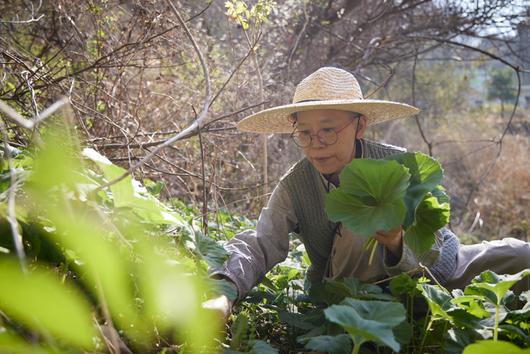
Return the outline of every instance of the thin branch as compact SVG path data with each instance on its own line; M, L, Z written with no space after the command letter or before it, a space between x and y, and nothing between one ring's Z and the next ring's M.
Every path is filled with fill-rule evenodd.
M289 78L290 76L291 64L294 54L298 47L302 37L305 33L308 24L310 19L307 13L307 2L308 1L304 0L303 4L304 20L305 18L302 28L299 33L297 37L293 47L290 52L288 59L287 66L287 77Z
M17 21L18 20L12 21L6 21L0 20L0 23L11 24L28 24L33 22L37 22L42 19L45 15L43 14L36 18L32 18L27 20L23 20Z
M387 65L382 65L388 68L390 72L388 76L384 79L382 83L378 85L375 89L368 93L364 98L369 98L375 94L380 90L385 87L386 87L391 78L394 76L395 72L393 68Z
M213 0L210 0L207 4L205 8L204 8L196 14L187 19L186 22L189 22L202 15L205 11L209 9L213 2Z
M202 179L201 177L203 193L203 203L202 208L203 214L202 221L203 227L203 231L204 235L208 235L208 206L207 191L205 171L205 166L204 149L202 140L202 136L200 128L198 130L198 136L200 152L201 164L201 173Z
M267 103L269 101L265 101L249 106L245 107L236 111L228 113L213 119L204 124L201 129L201 133L208 133L212 132L230 130L234 130L234 128L226 128L218 129L208 128L215 123L226 118L230 118L245 111ZM178 133L180 131L172 130L174 131L158 132L147 132L136 134L135 137L153 137L157 135L173 135ZM120 135L114 135L116 136L104 137L96 137L88 140L92 143L102 140L109 140L120 139L124 137ZM130 146L140 148L150 146L146 144L155 143L151 146L157 145L165 141L164 139L153 142L141 143L132 145ZM107 144L105 145L97 145L98 147L107 148L123 148L126 146L123 144Z
M415 93L416 81L416 71L417 57L418 59L417 53L414 57L414 60L412 70L412 81L411 85L412 97L412 105L416 107L416 97ZM432 156L432 143L428 140L420 123L419 119L418 114L414 115L414 116L418 129L423 140L426 144L428 148L429 156Z
M412 37L410 36L407 38L414 39L422 39L433 40L437 42L450 44L456 46L462 47L470 50L478 52L498 61L510 67L516 71L523 71L527 72L526 70L522 70L521 68L506 60L492 53L482 49L463 43L447 39L433 37L421 36L416 36Z
M69 102L68 98L63 98L54 103L39 114L35 116L30 120L23 117L11 107L0 100L0 109L8 120L23 128L28 129L33 129L39 123L51 115L60 108Z
M251 45L246 55L242 58L238 64L231 73L228 78L223 84L220 89L214 96L210 103L210 106L214 103L219 96L230 81L235 74L250 55L254 52L257 45L261 36L261 32L254 43L254 44Z

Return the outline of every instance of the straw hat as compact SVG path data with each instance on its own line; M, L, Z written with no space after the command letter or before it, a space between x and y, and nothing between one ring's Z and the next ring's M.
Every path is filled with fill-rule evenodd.
M295 91L292 104L284 105L267 109L249 116L238 123L237 128L242 131L264 133L290 133L294 129L290 118L292 113L297 112L320 109L340 110L356 112L366 116L368 126L386 121L411 116L418 113L420 109L406 104L382 100L364 99L359 85L355 77L347 71L333 67L322 67L307 77L298 84Z

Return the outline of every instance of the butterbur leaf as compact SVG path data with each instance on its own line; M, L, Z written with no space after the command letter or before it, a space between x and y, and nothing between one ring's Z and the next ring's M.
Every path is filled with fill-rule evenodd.
M374 160L366 159L355 159L346 166L339 176L341 186L327 194L325 204L327 213L331 221L341 222L355 235L370 237L380 230L391 230L402 224L406 212L406 208L403 199L409 183L409 174L405 168L395 161Z
M441 204L445 204L445 203L449 204L450 203L450 199L448 195L447 196L446 191L444 187L440 185L437 185L431 192L431 194L439 200L437 201Z
M351 340L349 335L345 334L341 334L336 336L318 336L310 339L304 347L311 350L333 354L346 354L351 353Z
M444 319L451 321L452 319L448 312L456 307L452 303L452 298L450 294L444 289L442 289L437 286L430 285L430 284L421 283L417 285L418 289L422 292L422 294L427 301L433 320Z
M89 305L75 289L64 284L57 278L43 271L35 270L28 273L21 273L18 263L3 261L0 265L0 285L4 290L0 292L0 310L13 319L40 333L47 333L59 338L63 341L79 347L88 349L93 347L93 340L97 335L91 320L92 316Z
M431 157L422 153L408 153L396 154L386 157L387 160L393 160L398 162L407 168L410 175L410 183L407 189L405 197L405 202L407 206L407 213L404 225L407 228L414 220L414 212L426 194L431 191L440 184L443 176L443 171L439 163Z
M229 253L225 250L223 246L212 239L206 236L204 236L201 232L197 232L195 236L195 242L196 250L200 255L207 263L209 267L214 268L220 268L228 257Z
M418 206L416 210L414 223L406 230L404 238L405 242L414 253L420 255L430 250L435 241L435 232L444 226L449 222L449 204L440 204L437 198L429 194L426 195Z
M530 349L522 349L511 343L502 341L484 340L486 341L479 341L475 343L469 345L464 349L463 354L482 354L486 353L491 354L530 354Z
M359 346L368 341L374 341L389 347L396 352L400 350L400 345L396 339L392 329L397 326L406 319L406 311L402 304L394 302L356 300L350 298L345 300L339 305L334 305L324 310L327 319L342 326L351 336L355 346Z
M499 326L500 332L506 335L506 334L510 334L515 337L518 337L522 339L527 343L530 343L530 336L529 336L520 328L514 325L504 324L503 324Z
M490 312L485 309L482 303L484 301L484 297L479 295L461 295L456 297L451 300L452 303L457 305L462 308L468 313L473 316L477 318L485 318L490 316Z
M465 288L465 294L478 294L483 295L495 305L501 305L503 299L513 285L527 276L530 275L530 269L526 269L512 275L511 274L499 275L491 271L485 271L473 279L470 285Z

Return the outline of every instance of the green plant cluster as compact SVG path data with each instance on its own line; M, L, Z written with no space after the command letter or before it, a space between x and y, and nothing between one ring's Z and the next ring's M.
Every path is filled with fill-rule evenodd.
M290 340L278 344L292 352L307 350L336 354L361 353L497 353L530 353L530 345L530 291L515 297L510 287L530 274L530 269L513 275L500 275L487 271L478 276L464 289L451 292L438 285L432 285L425 277L413 278L404 273L382 286L361 283L357 278L346 278L339 280L329 280L311 287L308 296L299 293L291 298L288 307L280 297L276 301L262 290L260 304L245 305L232 325L232 332L241 347L246 337L241 334L243 328L255 326L249 319L254 316L261 317L268 310L275 309L277 313L268 320L281 320L284 327L275 329L285 336L291 336ZM258 294L254 292L250 298L255 300ZM295 289L300 285L293 281Z
M355 235L371 237L381 230L390 230L401 226L405 232L404 241L416 254L421 255L429 251L435 241L435 232L444 226L449 222L449 200L440 184L443 176L442 168L436 160L424 154L418 153L404 153L392 155L383 160L355 159L344 168L340 175L340 187L333 190L326 196L326 211L332 221L341 222Z
M215 314L202 309L201 302L222 293L234 299L233 289L223 281L208 279L207 268L220 266L229 255L222 245L242 229L256 227L251 221L222 211L210 212L208 234L204 234L200 212L175 199L163 204L158 198L164 185L148 180L139 181L129 176L116 183L106 186L125 172L95 150L81 147L67 129L59 125L43 128L43 146L20 151L13 158L2 160L0 179L0 210L2 214L0 243L0 353L31 353L105 352L122 343L137 353L274 353L312 350L333 353L367 352L440 353L475 353L494 350L518 353L530 346L530 291L516 296L508 289L517 281L530 274L530 269L514 275L481 274L465 290L452 292L404 274L384 286L365 284L356 279L328 280L310 287L303 281L309 261L300 240L293 238L288 259L272 271L236 308L225 335ZM14 214L24 248L25 260L16 254L9 219ZM12 197L11 188L15 189L14 210Z
M211 214L208 236L203 233L199 212L177 200L163 204L156 196L162 188L161 184L146 180L143 184L129 176L109 187L103 185L124 174L125 170L117 166L93 149L81 148L67 129L58 125L43 129L43 146L22 151L10 160L2 159L0 219L0 352L21 353L103 352L120 342L137 352L163 352L169 350L192 353L214 351L224 339L214 314L201 308L202 301L222 293L234 298L233 289L223 281L208 279L207 268L222 265L228 254L221 243L242 229L254 226L248 219L233 217L221 210ZM21 238L24 252L16 252L15 238ZM15 219L15 234L8 221L12 215ZM13 200L12 187L16 192Z

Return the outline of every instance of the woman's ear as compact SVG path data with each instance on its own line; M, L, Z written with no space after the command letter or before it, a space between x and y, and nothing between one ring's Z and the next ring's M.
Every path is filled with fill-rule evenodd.
M367 127L367 124L366 117L362 115L358 118L358 125L356 129L357 132L356 139L361 139L364 135L365 131Z

